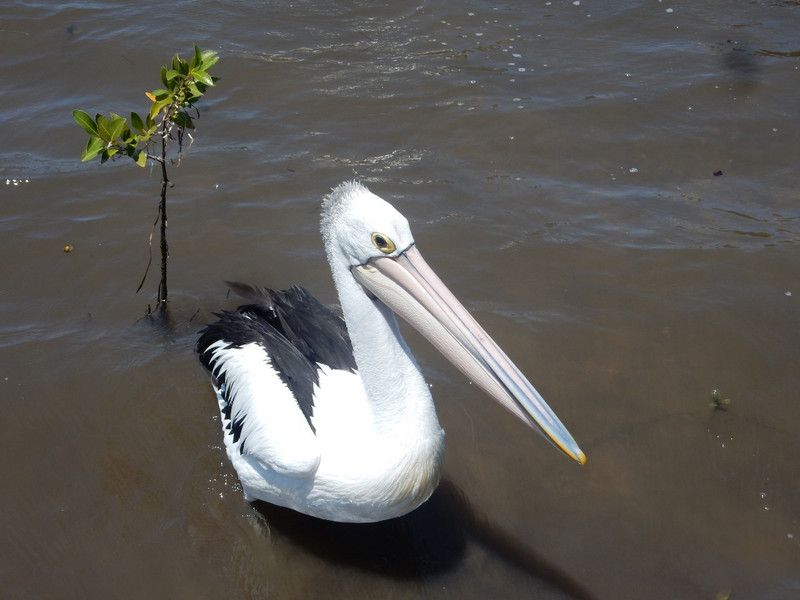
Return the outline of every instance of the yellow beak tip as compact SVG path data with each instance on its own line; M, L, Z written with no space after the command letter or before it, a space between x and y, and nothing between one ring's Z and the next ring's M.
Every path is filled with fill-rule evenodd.
M573 448L569 448L565 445L557 444L560 449L568 456L577 462L583 467L586 463L587 459L585 454L576 445L573 450Z

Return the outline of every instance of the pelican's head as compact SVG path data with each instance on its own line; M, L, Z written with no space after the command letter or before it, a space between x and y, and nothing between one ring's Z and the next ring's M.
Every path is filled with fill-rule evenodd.
M407 219L390 204L371 192L363 185L357 182L345 182L336 188L324 199L321 227L324 241L329 257L338 256L350 268L364 264L373 258L384 256L396 257L415 243Z
M566 454L581 464L585 463L585 456L569 433L539 393L440 280L423 259L416 246L407 221L396 209L357 182L346 182L334 189L324 202L321 229L334 277L353 277L367 294L379 300L412 325L471 380L512 413L544 436Z

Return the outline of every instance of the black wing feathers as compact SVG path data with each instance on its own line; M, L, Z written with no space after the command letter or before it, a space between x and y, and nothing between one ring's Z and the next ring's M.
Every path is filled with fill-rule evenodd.
M348 333L343 319L319 302L304 288L295 285L288 290L279 291L233 282L227 282L230 287L244 299L255 303L247 309L262 308L263 316L305 356L310 360L327 365L334 369L356 371L356 366Z
M222 340L227 348L239 348L254 342L264 349L280 378L291 391L312 429L311 417L313 413L313 386L319 382L317 363L326 364L332 368L354 371L356 367L348 334L343 320L316 300L304 289L296 286L283 292L236 283L228 283L235 292L253 304L242 305L234 312L217 313L219 320L204 328L197 343L197 353L202 364L208 369L227 404L222 414L230 421L233 395L225 384L225 369L223 364L217 364L217 354L208 351L212 344ZM242 423L230 423L235 442L240 437Z

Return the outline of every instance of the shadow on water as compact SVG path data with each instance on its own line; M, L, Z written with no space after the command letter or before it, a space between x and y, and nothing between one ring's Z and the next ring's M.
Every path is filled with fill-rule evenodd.
M396 578L412 579L438 575L455 569L464 558L469 540L479 544L495 557L529 575L553 586L573 598L581 600L591 600L596 597L569 575L474 509L460 489L451 482L443 481L429 500L416 510L402 517L378 523L351 524L326 521L258 501L253 505L266 521L266 526L317 556L326 560Z

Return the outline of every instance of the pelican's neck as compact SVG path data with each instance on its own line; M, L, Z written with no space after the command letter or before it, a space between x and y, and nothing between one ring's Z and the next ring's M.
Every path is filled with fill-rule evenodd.
M417 364L400 333L396 319L392 311L379 300L368 295L341 261L330 260L334 280L353 347L355 360L373 413L375 427L379 433L387 434L402 424L409 424L423 435L430 434L435 438L440 437L441 431L429 389Z

